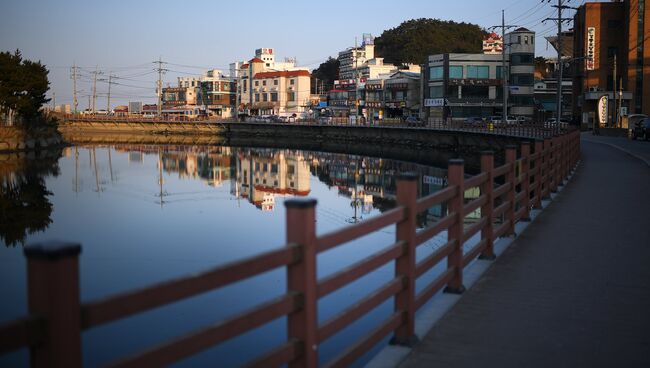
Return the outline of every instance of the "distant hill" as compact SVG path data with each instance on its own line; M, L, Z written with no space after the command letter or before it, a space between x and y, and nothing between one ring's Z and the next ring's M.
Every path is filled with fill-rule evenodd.
M385 62L397 64L409 63L420 64L424 63L429 55L443 53L482 53L482 41L487 32L478 25L467 23L424 18L405 21L397 27L386 30L380 36L375 39L375 54L385 58Z

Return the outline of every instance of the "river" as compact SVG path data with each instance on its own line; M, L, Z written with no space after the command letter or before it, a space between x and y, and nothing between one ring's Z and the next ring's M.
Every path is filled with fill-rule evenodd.
M418 173L418 196L434 193L445 185L445 169L386 159L343 154L274 149L207 146L138 145L72 146L46 157L32 158L22 155L0 156L0 275L5 281L0 284L0 324L27 314L26 265L22 249L25 244L54 239L81 243L80 284L82 303L192 273L283 246L285 242L285 200L298 197L317 198L317 234L322 234L371 217L393 207L397 175L402 172ZM275 270L233 285L83 332L83 361L85 366L98 366L205 326L286 292L284 270ZM260 328L180 362L177 366L237 366L286 340L286 319L278 319ZM394 225L323 254L318 259L318 274L321 278L392 244L395 238ZM393 277L393 265L389 264L319 301L319 321L325 321ZM320 346L320 361L327 361L369 330L392 311L391 299ZM0 357L0 366L28 366L27 349ZM445 241L444 233L419 248L418 259L428 255ZM420 226L439 218L443 209L438 207L418 216ZM431 280L438 268L417 284ZM358 363L363 363L379 346Z

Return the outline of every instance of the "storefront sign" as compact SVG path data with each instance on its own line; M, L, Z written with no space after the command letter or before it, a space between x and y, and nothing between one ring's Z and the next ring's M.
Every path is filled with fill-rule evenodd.
M368 101L370 102L366 102L366 106L369 108L381 108L382 106L382 102L378 102Z
M608 98L607 96L603 96L599 99L598 106L598 113L599 121L600 125L605 125L607 124L608 112Z
M458 86L458 85L463 86L498 86L502 84L502 81L499 79L470 79L472 78L465 79L449 78L449 85Z
M437 98L435 99L425 99L424 102L425 107L441 107L448 103L445 98Z
M595 56L596 42L595 38L596 28L594 27L588 27L587 31L586 50L586 70L595 70Z
M442 187L447 185L447 182L446 178L441 178L432 176L424 175L423 178L423 184L427 184L434 185Z
M382 89L382 85L380 84L366 84L365 88L367 89L365 90L380 90Z

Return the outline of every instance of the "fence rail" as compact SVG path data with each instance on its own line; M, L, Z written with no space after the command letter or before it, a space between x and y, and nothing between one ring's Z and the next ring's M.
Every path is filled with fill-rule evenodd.
M365 337L328 362L327 366L342 367L352 363L385 337L392 334L391 343L411 346L415 341L415 313L441 290L451 293L463 293L463 271L475 258L494 260L494 241L500 236L513 234L516 222L529 219L530 208L540 208L542 199L549 197L568 176L580 159L580 137L578 131L506 148L504 164L495 168L493 152L481 153L481 173L466 179L463 160L450 160L448 170L448 188L422 198L417 198L417 176L404 173L397 182L397 207L375 217L327 234L316 236L315 223L316 200L310 199L286 200L287 244L283 247L198 274L162 283L102 300L81 304L79 300L78 257L81 245L60 243L41 243L26 247L28 283L29 315L0 327L0 354L23 347L30 347L32 365L36 367L81 367L81 331L239 281L273 269L284 268L287 273L285 294L220 322L132 356L117 360L112 366L129 367L170 364L253 329L279 317L287 316L288 340L274 350L253 360L249 365L256 367L276 366L286 364L290 367L316 367L319 360L319 345L388 299L393 299L393 313ZM393 224L396 229L395 243L325 278L316 278L317 254ZM394 277L337 315L319 325L317 318L318 300L384 265L393 262L395 267ZM416 226L416 215L428 208L447 203L448 214L419 232ZM415 254L417 246L446 230L448 242L417 263ZM416 279L446 259L446 269L418 293L414 290ZM480 218L473 225L465 226L464 217L480 209ZM480 188L480 196L465 203L465 189ZM464 253L463 246L469 238L480 233L480 241Z

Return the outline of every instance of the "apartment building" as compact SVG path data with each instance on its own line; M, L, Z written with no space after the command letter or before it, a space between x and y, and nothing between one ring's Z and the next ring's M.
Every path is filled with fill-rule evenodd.
M597 123L603 126L613 126L624 119L619 118L632 114L650 114L650 79L650 39L650 22L648 18L646 0L625 0L607 3L595 2L588 2L579 7L574 17L574 57L577 61L573 84L573 93L575 97L573 105L573 115L584 124L591 125ZM598 105L603 97L607 100L605 118L602 122L599 117Z

